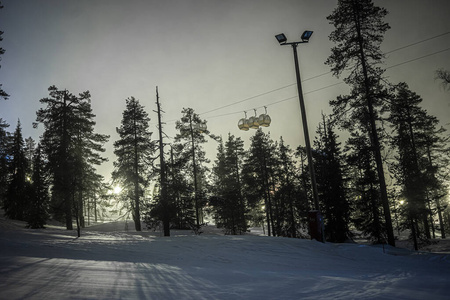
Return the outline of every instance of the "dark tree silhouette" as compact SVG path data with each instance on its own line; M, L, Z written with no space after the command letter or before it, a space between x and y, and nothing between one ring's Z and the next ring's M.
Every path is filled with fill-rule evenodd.
M344 179L343 156L341 152L340 145L337 141L338 137L335 133L331 122L326 120L324 115L323 121L319 126L317 133L317 137L314 142L315 152L314 151L315 164L317 172L317 181L321 204L321 211L324 215L325 225L325 236L328 241L333 242L343 242L351 236L349 228L350 216L350 207Z
M277 235L276 224L272 191L274 186L273 182L274 178L274 170L276 158L275 156L276 148L274 142L270 139L269 135L265 133L259 128L251 138L251 143L247 158L245 160L243 168L243 181L245 185L244 194L250 206L256 208L264 206L268 235Z
M338 76L348 71L349 73L343 81L352 86L351 96L341 97L331 103L334 108L335 115L342 119L349 110L353 118L347 118L347 126L362 126L367 128L368 138L370 140L375 160L380 194L385 220L387 239L390 245L395 246L395 242L390 211L390 204L388 199L382 160L380 140L376 121L378 117L377 108L380 104L382 87L380 81L383 70L376 66L381 63L384 55L380 50L380 46L384 33L391 27L383 20L387 13L384 8L376 7L371 0L339 0L337 7L327 19L337 28L330 34L330 40L338 45L331 49L331 54L325 63L331 66L332 74Z
M44 226L49 217L48 209L49 199L49 175L43 152L39 144L35 151L33 162L33 170L31 178L32 184L29 205L27 209L26 219L28 227L36 229L40 228L44 228Z
M126 203L129 203L135 225L136 231L141 231L141 204L144 193L144 189L148 184L152 170L153 156L156 149L156 145L151 139L152 134L149 130L149 123L150 119L142 106L137 99L131 97L126 100L126 108L123 114L121 125L117 130L120 137L114 144L114 152L118 159L114 163L115 169L112 174L112 179L122 187L127 198Z
M243 142L241 139L229 134L228 139L225 144L220 143L218 149L217 159L213 168L213 192L214 196L210 200L210 205L212 205L217 226L225 229L225 233L230 234L241 234L247 232L248 222L247 206L242 195L242 185L241 172L244 155Z
M77 96L70 93L66 90L58 90L55 86L51 86L49 90L50 97L39 100L47 106L37 111L37 123L33 125L43 124L45 130L41 140L42 149L48 159L49 167L52 178L52 194L51 207L56 217L65 219L67 229L73 229L73 212L75 212L77 225L81 225L82 219L82 203L84 187L83 180L92 170L92 165L99 165L103 160L98 153L104 151L102 145L109 137L93 133L95 123L92 119L96 116L92 113L90 95L88 91L81 93Z
M390 115L388 119L393 129L392 143L395 147L398 154L393 164L397 181L401 187L402 197L405 198L407 226L411 231L415 249L418 250L418 237L431 238L429 217L431 212L428 203L430 199L428 199L436 183L434 179L437 170L433 170L430 165L431 153L429 153L435 146L439 139L439 135L436 128L439 121L434 117L429 115L420 105L422 101L421 97L410 90L406 83L400 83L394 89L394 95L391 100L389 105Z
M205 175L207 170L205 164L209 163L201 144L207 143L205 135L210 135L209 131L204 128L206 121L200 119L199 115L195 113L192 108L184 108L182 111L183 116L180 120L176 122L176 128L179 132L175 137L175 142L180 146L177 148L181 151L180 155L185 159L186 165L186 171L191 180L193 192L195 213L195 226L198 230L203 222L203 208L206 203L206 199L203 195L206 187Z
M6 197L3 208L4 208L6 216L12 219L25 220L25 212L27 209L29 197L28 193L29 189L29 181L27 181L26 175L29 165L29 163L25 156L25 148L20 121L19 120L16 129L13 135L10 147L10 158L8 162L8 166L10 177L7 190Z

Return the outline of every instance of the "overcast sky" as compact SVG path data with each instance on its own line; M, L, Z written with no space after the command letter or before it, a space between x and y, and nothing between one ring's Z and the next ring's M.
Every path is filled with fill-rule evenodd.
M42 124L39 129L32 129L41 98L48 96L48 87L53 85L76 94L87 90L91 92L97 132L112 135L106 147L110 161L98 170L109 179L114 158L112 143L118 138L114 128L120 125L126 97L134 96L144 105L152 120L152 129L156 139L155 87L158 86L166 124L163 130L172 138L175 134L175 120L180 119L182 107L191 107L206 120L210 131L225 138L230 133L247 141L254 131L240 131L236 124L246 111L249 116L263 113L265 105L273 123L263 131L270 132L272 139L279 140L280 136L293 148L304 143L296 85L292 51L290 47L281 47L273 36L284 31L290 41L298 40L304 30L314 30L310 43L298 46L310 135L313 139L322 112L330 114L329 100L348 91L348 87L329 73L329 67L324 64L333 45L327 38L333 29L326 19L338 2L333 0L310 1L302 0L131 0L127 1L105 0L2 0L4 7L0 12L0 30L4 31L1 47L6 50L1 62L0 81L11 99L0 102L0 117L10 124L9 132L13 131L19 118L22 124L24 137L32 136L36 141L42 133ZM438 68L450 69L450 0L374 0L375 4L386 8L389 12L386 21L391 25L381 49L388 53L385 63L386 76L391 83L405 82L424 99L423 104L430 114L437 116L443 125L450 123L450 92L445 92L434 76ZM216 142L210 141L206 148L210 158L215 159Z

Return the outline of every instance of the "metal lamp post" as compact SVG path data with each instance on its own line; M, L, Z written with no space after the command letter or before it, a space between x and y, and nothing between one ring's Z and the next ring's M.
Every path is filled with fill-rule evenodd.
M313 197L315 210L319 211L319 206L317 186L316 181L315 172L313 164L311 148L308 130L303 94L302 90L300 73L299 68L297 50L297 44L308 43L313 31L305 31L301 37L301 41L295 42L287 42L286 36L282 33L275 36L278 41L281 45L292 45L293 50L298 91L301 112L303 128L304 132L306 149L310 174L313 193Z

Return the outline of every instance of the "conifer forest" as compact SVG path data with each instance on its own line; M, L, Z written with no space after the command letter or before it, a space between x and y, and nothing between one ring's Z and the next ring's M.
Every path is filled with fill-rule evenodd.
M188 229L200 234L206 224L214 224L227 235L244 235L253 227L262 227L265 235L303 239L318 238L326 242L341 243L362 237L374 244L395 245L401 234L406 232L416 251L434 239L446 239L450 233L449 185L450 181L450 134L447 129L449 120L440 120L423 107L424 99L406 81L393 81L386 73L386 54L382 47L385 35L394 28L385 20L389 12L372 0L339 0L323 22L329 24L328 38L331 46L325 61L320 61L336 79L343 80L347 93L337 93L327 103L331 113L322 113L318 127L310 128L312 161L308 159L308 150L304 143L294 145L287 143L285 137L270 135L270 113L273 124L276 118L269 109L258 119L250 115L242 120L241 135L232 132L220 135L208 126L209 119L193 107L176 107L181 117L173 122L166 122L164 109L167 104L164 94L170 87L158 88L158 82L150 82L154 93L146 99L135 97L133 90L126 91L128 96L107 100L123 103L122 119L114 119L114 135L99 132L96 107L97 95L87 87L70 88L51 82L41 88L49 89L46 96L29 100L40 103L34 119L8 124L2 117L4 103L13 101L14 91L0 80L0 203L2 211L8 219L25 221L29 228L45 228L49 222L57 222L81 236L85 227L107 220L132 219L135 231L160 230L168 237L173 229ZM443 65L434 72L435 85L428 88L446 93L450 105L450 67ZM321 211L320 237L312 236L311 211ZM41 133L37 139L23 135L24 127L33 127ZM99 167L108 161L114 166L110 175L99 172ZM7 47L0 49L1 65L6 59ZM3 3L0 15L6 12L7 2ZM170 136L166 134L169 127L177 133ZM286 47L281 47L285 55L292 55ZM6 32L0 31L0 45ZM317 192L318 204L314 198L314 188ZM312 47L314 36L306 47ZM0 74L8 71L2 66Z

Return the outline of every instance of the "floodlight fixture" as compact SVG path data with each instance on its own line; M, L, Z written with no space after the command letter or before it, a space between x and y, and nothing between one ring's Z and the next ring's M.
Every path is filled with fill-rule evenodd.
M308 42L310 38L313 33L313 31L304 31L301 37L302 42Z
M283 44L287 42L287 39L284 33L280 33L282 34L279 34L275 36L277 40L280 44Z

